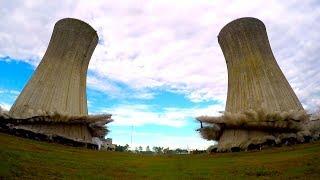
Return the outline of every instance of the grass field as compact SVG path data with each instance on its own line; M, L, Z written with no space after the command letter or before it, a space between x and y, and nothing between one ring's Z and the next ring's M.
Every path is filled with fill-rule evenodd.
M194 155L143 155L127 153L111 152L103 152L71 147L26 139L21 138L0 133L0 179L5 178L58 179L62 178L106 179L120 178L125 179L222 179L254 179L258 178L269 179L282 179L287 178L310 179L320 179L320 142L289 147L277 148L267 150L260 152L250 152L230 153L207 155L208 154Z

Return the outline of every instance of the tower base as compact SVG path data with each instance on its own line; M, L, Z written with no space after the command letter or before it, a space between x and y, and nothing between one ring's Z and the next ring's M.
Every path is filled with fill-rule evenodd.
M66 116L54 113L48 113L52 115L46 114L25 119L19 119L11 117L8 113L4 112L0 112L0 131L5 133L27 138L44 141L54 142L62 144L67 145L78 147L86 147L92 149L98 149L99 145L95 142L95 138L104 138L108 131L104 125L112 121L111 115L81 116Z
M250 110L242 113L236 113L232 114L228 113L219 117L212 117L204 116L196 118L206 125L198 130L204 139L217 141L219 143L211 150L214 152L232 152L252 150L259 150L270 147L277 146L290 145L309 142L315 140L320 140L320 117L310 120L309 116L303 111L278 112L269 114L261 110L257 111Z

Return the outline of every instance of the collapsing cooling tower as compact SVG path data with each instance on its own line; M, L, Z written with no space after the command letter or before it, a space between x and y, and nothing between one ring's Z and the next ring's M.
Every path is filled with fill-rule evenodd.
M251 109L256 110L262 108L268 112L296 110L303 110L302 106L279 67L272 52L268 39L265 26L260 20L253 18L243 18L234 21L226 25L220 32L218 36L218 41L225 57L228 70L228 94L227 98L226 111L231 113L235 113Z
M98 42L98 36L95 30L89 25L79 20L67 18L61 20L56 23L53 32L48 48L41 62L37 68L34 74L17 99L10 111L10 115L19 118L25 118L40 114L44 111L49 112L51 111L74 116L77 115L87 115L86 82L86 76L89 62L93 52Z
M33 75L15 102L10 111L8 118L12 119L11 123L15 124L15 129L22 129L42 134L52 135L83 142L91 142L93 137L98 136L102 138L107 131L103 128L104 124L111 121L111 115L88 116L86 92L86 78L89 61L98 42L98 36L95 30L91 26L84 22L76 19L66 18L58 21L55 25L52 36L47 50L41 62Z
M297 138L297 133L302 136L306 136L306 131L302 126L302 122L305 122L308 118L300 102L283 74L276 61L272 52L268 39L265 26L261 21L255 18L240 18L229 23L221 30L218 36L218 41L225 57L228 71L228 90L225 114L220 117L210 117L204 116L196 118L200 121L210 125L199 130L206 139L217 140L218 142L217 151L230 151L256 147L261 147L261 144L268 143L279 143L288 136Z

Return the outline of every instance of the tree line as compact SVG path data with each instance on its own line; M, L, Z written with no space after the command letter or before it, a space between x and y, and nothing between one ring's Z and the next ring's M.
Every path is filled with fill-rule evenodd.
M146 147L144 150L142 146L136 147L135 150L130 150L130 146L127 144L123 146L121 145L116 145L115 151L122 152L128 152L144 154L188 154L188 150L186 149L176 148L178 149L170 149L169 147L165 148L164 147L156 146L152 147L152 149L151 150L150 146L146 146Z

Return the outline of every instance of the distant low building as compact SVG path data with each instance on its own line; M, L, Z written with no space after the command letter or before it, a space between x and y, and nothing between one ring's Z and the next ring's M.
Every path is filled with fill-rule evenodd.
M102 142L101 146L101 150L111 151L115 151L116 147L116 144L112 144L112 139L110 138L106 138L108 139L103 139Z

